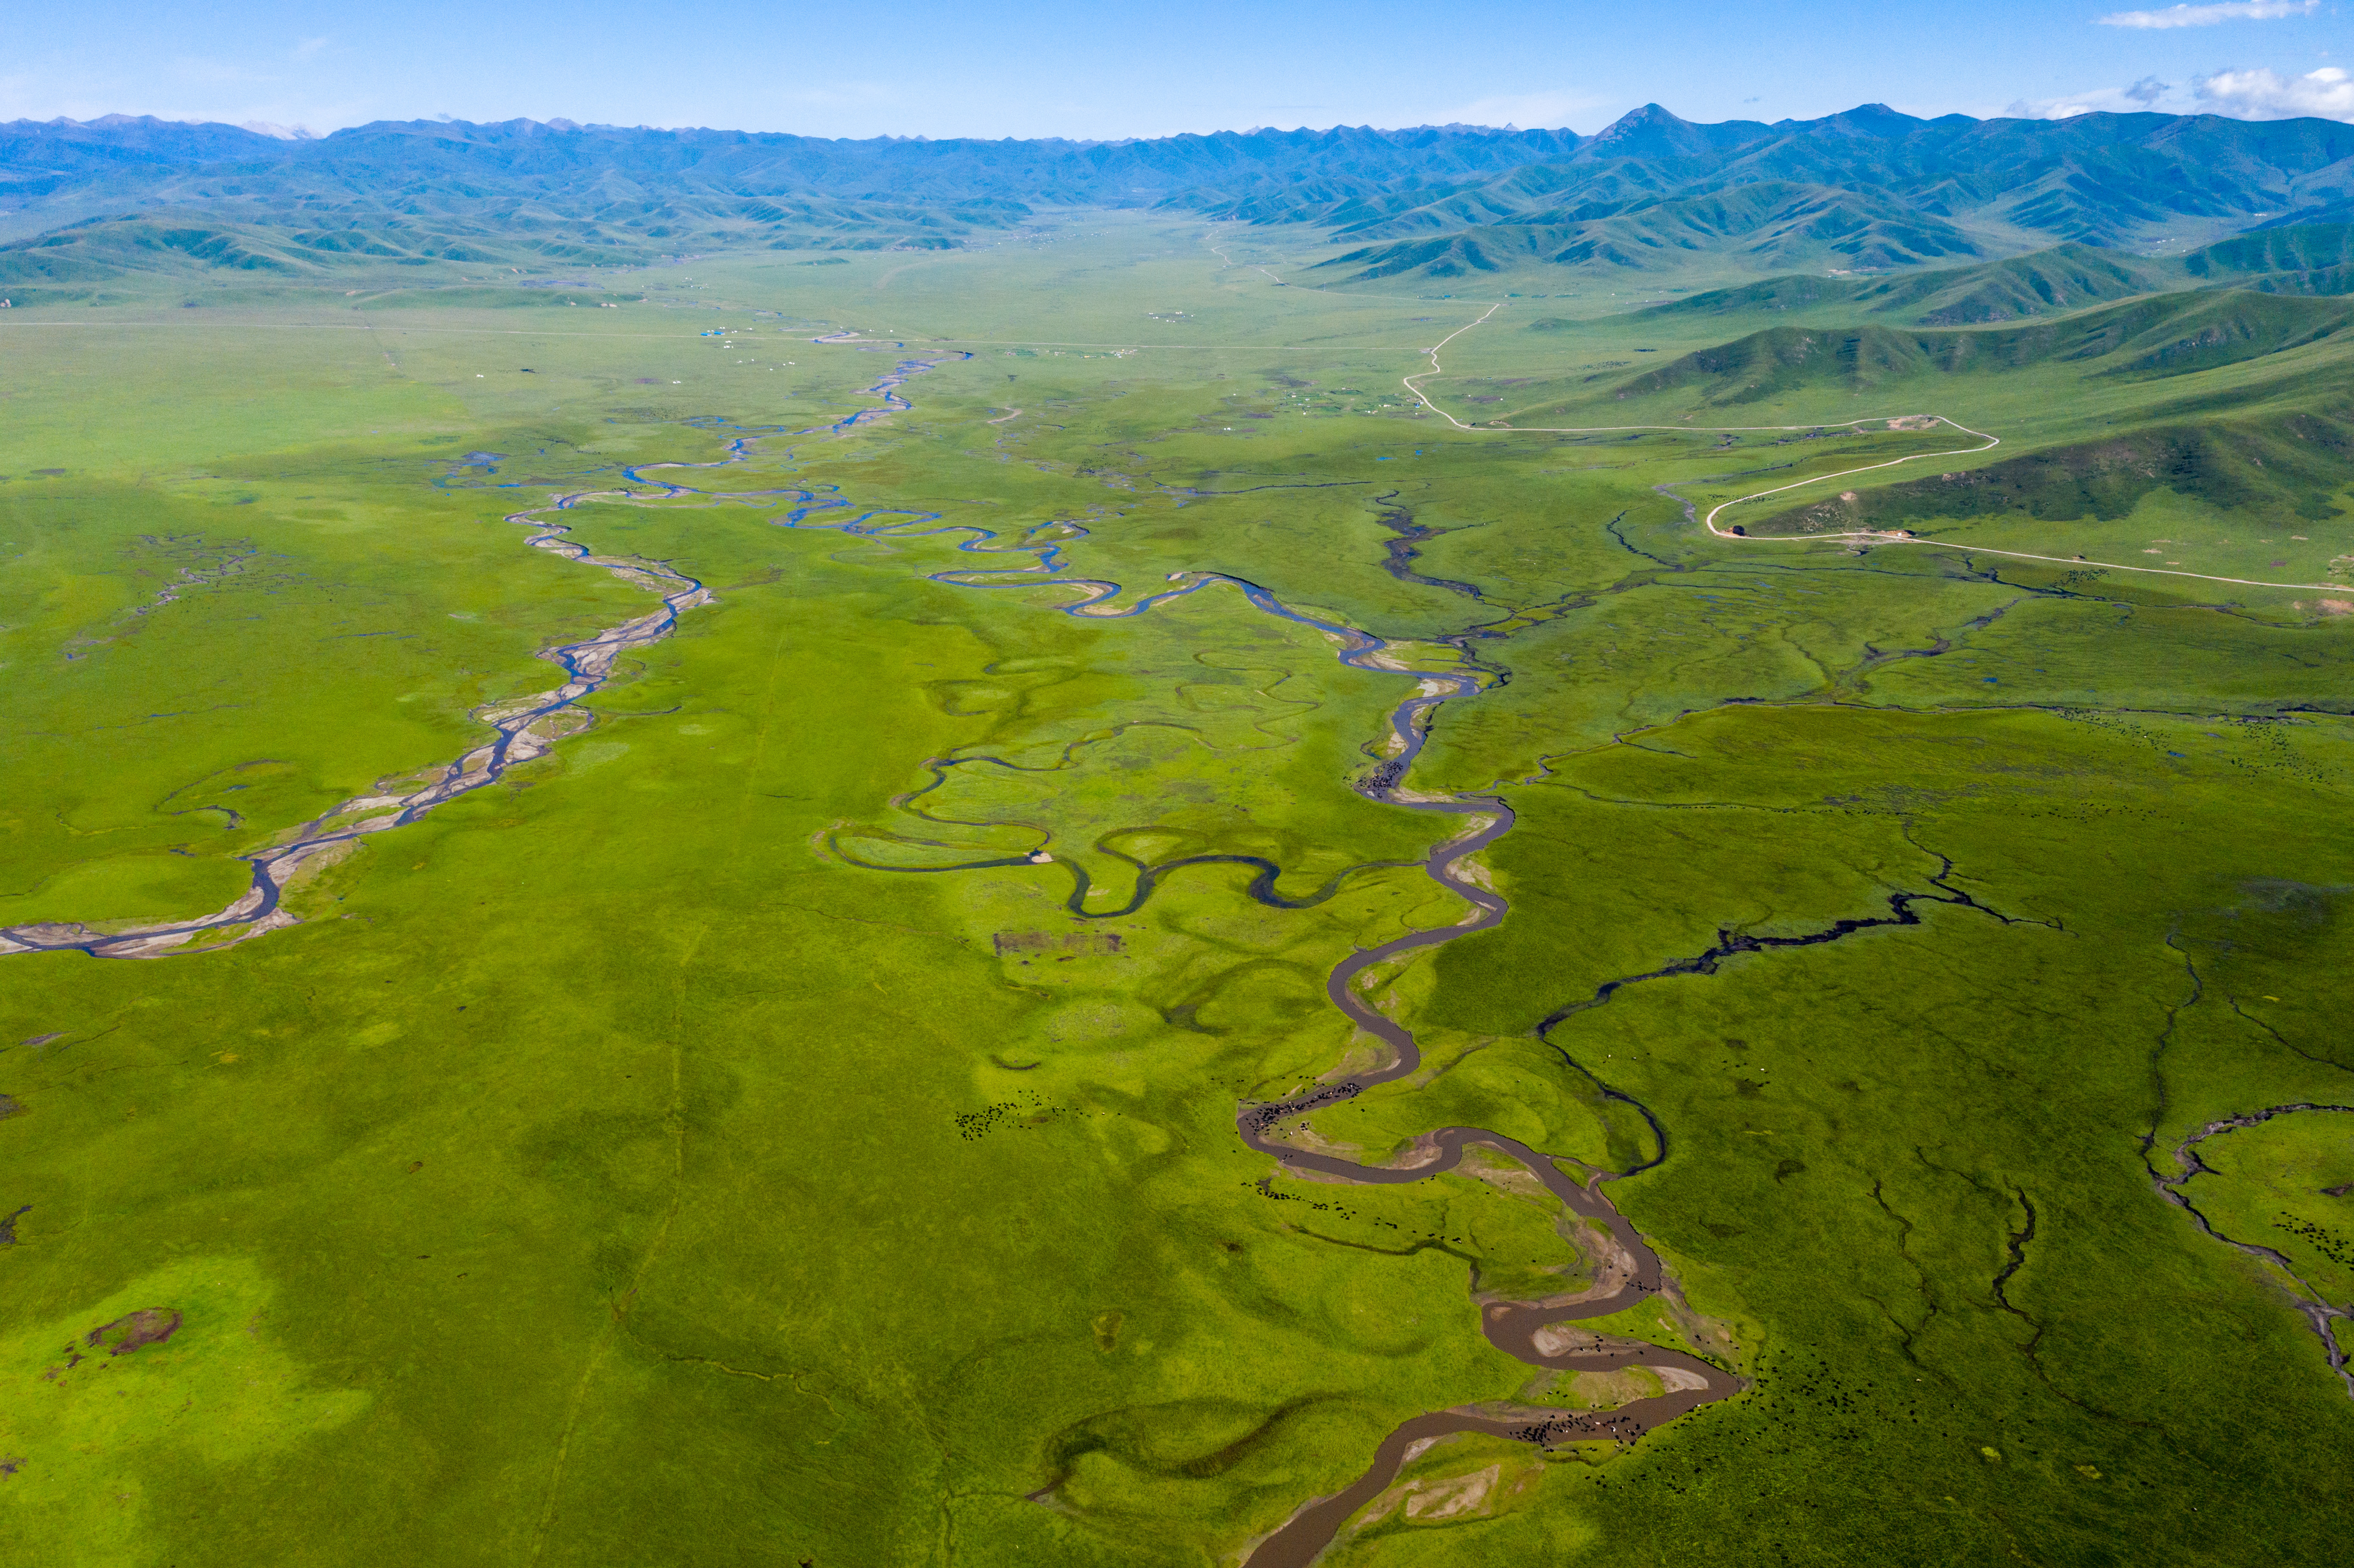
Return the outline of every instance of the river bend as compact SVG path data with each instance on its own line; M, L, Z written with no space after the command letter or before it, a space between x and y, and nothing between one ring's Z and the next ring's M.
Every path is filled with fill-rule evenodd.
M1236 1129L1246 1145L1294 1172L1363 1185L1416 1182L1457 1168L1466 1149L1478 1147L1524 1167L1573 1213L1593 1223L1589 1244L1598 1254L1595 1286L1574 1295L1536 1302L1481 1301L1479 1328L1494 1346L1533 1368L1567 1371L1653 1370L1667 1391L1608 1410L1454 1408L1414 1416L1378 1444L1364 1472L1341 1491L1309 1501L1249 1552L1245 1568L1305 1568L1357 1510L1381 1494L1408 1458L1435 1438L1476 1432L1540 1445L1598 1441L1630 1443L1655 1427L1740 1391L1744 1382L1707 1359L1624 1337L1562 1330L1558 1325L1617 1314L1662 1290L1661 1260L1601 1191L1607 1173L1579 1181L1554 1158L1486 1128L1447 1127L1424 1136L1399 1163L1372 1166L1284 1142L1285 1123L1416 1073L1423 1058L1412 1033L1359 995L1352 982L1370 968L1498 926L1510 911L1507 900L1467 876L1461 863L1512 829L1515 816L1501 799L1475 795L1431 799L1402 788L1441 705L1478 695L1495 671L1470 661L1465 643L1486 626L1430 641L1454 645L1475 668L1417 669L1395 644L1370 631L1291 608L1264 587L1225 572L1172 573L1169 587L1119 605L1119 583L1066 574L1063 546L1087 532L1070 524L1050 543L1001 543L996 531L926 514L882 511L829 518L846 503L806 493L777 522L872 536L960 535L960 552L1028 554L1030 565L931 573L931 580L973 588L1061 588L1076 596L1057 608L1073 616L1112 619L1142 615L1163 602L1214 588L1232 588L1257 609L1330 635L1344 665L1419 677L1418 687L1389 714L1381 761L1357 787L1369 800L1460 820L1460 829L1433 848L1421 863L1426 874L1470 906L1458 924L1412 932L1343 959L1327 977L1329 1001L1386 1049L1382 1066L1328 1078L1284 1100L1239 1107ZM1285 900L1273 892L1278 868L1255 857L1207 855L1140 867L1136 895L1119 910L1087 911L1086 873L1066 861L1076 882L1066 907L1083 919L1130 914L1150 894L1155 878L1184 865L1246 863L1259 869L1246 891L1262 904L1294 908L1329 897L1340 880L1305 900ZM1387 565L1402 578L1480 599L1476 588L1412 574L1413 546L1429 535L1400 512L1384 516L1394 535ZM1036 865L1036 856L1017 855L920 869L853 862L878 871L956 872Z
M1606 1173L1578 1181L1554 1158L1489 1129L1448 1126L1425 1136L1400 1163L1373 1166L1290 1146L1283 1124L1415 1073L1422 1057L1412 1033L1359 996L1352 982L1367 969L1495 927L1510 913L1507 900L1467 877L1462 863L1511 830L1514 814L1501 799L1479 796L1426 799L1401 789L1441 705L1479 694L1489 674L1461 646L1478 627L1451 639L1473 668L1418 669L1375 633L1291 608L1262 586L1224 572L1179 572L1166 588L1119 605L1120 583L1068 575L1061 546L1087 533L1068 524L1054 542L1000 544L997 531L908 511L857 510L840 497L802 489L706 495L651 471L731 466L746 461L759 433L731 438L717 462L648 464L621 471L637 490L572 493L504 518L529 530L525 543L660 594L660 608L585 639L540 651L567 675L558 687L479 711L494 736L434 772L350 800L242 858L252 867L249 888L223 910L188 920L144 925L50 923L0 928L0 954L69 950L101 958L141 959L213 949L296 923L281 904L289 882L308 864L490 784L594 722L580 702L610 682L620 656L669 637L683 612L713 601L703 584L663 563L597 555L541 515L596 501L703 503L784 501L777 524L872 536L960 535L960 552L1029 556L1029 564L930 573L934 580L973 588L1049 588L1074 593L1063 613L1103 619L1134 617L1177 598L1221 587L1234 589L1257 609L1330 635L1344 665L1419 677L1418 688L1390 713L1383 761L1357 787L1369 800L1461 821L1421 862L1426 873L1470 906L1458 924L1412 932L1347 957L1327 977L1331 1002L1386 1049L1383 1065L1328 1078L1283 1101L1242 1105L1235 1122L1242 1142L1289 1171L1364 1185L1417 1182L1458 1167L1467 1149L1479 1148L1524 1167L1572 1212L1593 1223L1588 1244L1598 1253L1595 1286L1575 1295L1538 1302L1481 1301L1479 1327L1492 1344L1530 1366L1551 1370L1653 1369L1668 1391L1606 1411L1455 1408L1413 1416L1382 1439L1360 1477L1341 1491L1309 1501L1251 1551L1245 1568L1304 1568L1424 1445L1454 1433L1482 1433L1540 1445L1597 1440L1629 1443L1658 1425L1739 1391L1741 1381L1706 1359L1627 1338L1561 1331L1558 1325L1621 1312L1663 1288L1661 1261L1601 1191ZM1164 874L1192 864L1247 863L1259 869L1248 890L1264 904L1297 908L1331 895L1339 881L1307 901L1276 895L1277 865L1250 857L1210 855L1140 868L1136 895L1123 909L1087 912L1083 871L1067 906L1075 916L1095 919L1133 912ZM879 405L798 435L842 434L913 407L898 390L910 378L966 353L903 360L865 390ZM1413 545L1426 535L1394 515L1389 566L1404 579L1479 597L1472 587L1412 574ZM1036 863L1022 855L941 867L870 869L967 871ZM840 333L813 341L870 352L905 349Z

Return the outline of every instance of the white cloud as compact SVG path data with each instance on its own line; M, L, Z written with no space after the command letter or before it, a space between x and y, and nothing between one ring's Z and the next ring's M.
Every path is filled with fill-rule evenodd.
M2050 99L2014 101L2000 112L2007 118L2060 120L2093 112L2206 112L2249 120L2269 120L2311 116L2354 122L2354 75L2338 67L2325 67L2294 78L2264 68L2226 70L2194 79L2186 92L2150 76L2126 87L2094 89Z
M2097 18L2098 25L2137 29L2168 29L2212 26L2233 20L2266 20L2309 16L2318 8L2318 0L2227 0L2211 4L2178 4L2162 9L2117 12Z
M2161 101L2175 89L2154 77L2146 77L2127 87L2096 89L2052 99L2014 101L2002 111L2006 118L2062 120L2091 112L2143 112L2158 111Z
M2346 69L2328 66L2292 79L2267 69L2223 71L2195 79L2193 87L2200 105L2215 112L2240 118L2264 120L2311 116L2354 122L2354 79Z

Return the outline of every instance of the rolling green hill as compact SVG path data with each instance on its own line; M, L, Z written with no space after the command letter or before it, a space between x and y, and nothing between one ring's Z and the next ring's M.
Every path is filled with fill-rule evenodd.
M1612 396L1624 399L1689 387L1708 407L1767 400L1804 387L1860 390L1913 377L2018 369L2048 362L2064 362L2105 376L2173 376L2278 354L2332 337L2354 319L2354 304L2245 292L2188 291L2134 299L2042 323L1999 328L1914 332L1874 326L1840 331L1780 325L1691 354L1617 385Z
M1816 500L1744 521L1751 533L1768 535L1862 528L1939 531L1937 525L2016 516L2049 523L2124 520L2160 491L2242 516L2249 524L2275 520L2283 527L2322 522L2347 514L2330 497L2354 481L2354 403L2339 397L2329 413L2295 413L2149 426L2116 437L2055 447L1988 464Z
M1921 325L1967 325L2060 313L2165 288L2169 273L2166 268L2073 243L2025 256L1963 267L1924 270L1884 281L1790 273L1697 294L1640 313L1638 320L1732 315L1754 312L1797 313L1830 312L1896 314Z
M2336 222L2262 229L2200 249L2182 260L2189 274L2232 286L2284 293L2334 295L2354 291L2354 223Z

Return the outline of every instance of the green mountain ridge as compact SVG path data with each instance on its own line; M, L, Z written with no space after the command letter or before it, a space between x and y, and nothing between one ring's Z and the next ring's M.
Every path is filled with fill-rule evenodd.
M1849 268L1907 268L1949 257L2026 253L2055 240L2117 249L2280 222L2285 210L2312 222L2354 194L2354 132L2332 122L2238 122L2210 116L2087 114L2062 122L1918 120L1874 105L1820 121L1694 126L1651 104L1555 162L1378 200L1363 189L1218 188L1185 193L1162 204L1258 224L1289 222L1328 228L1336 241L1368 240L1330 264L1353 282L1501 269L1513 260L1649 270L1676 264L1675 250L1712 253L1739 267L1772 267L1841 259Z
M1575 266L1591 263L1638 270L1659 269L1683 254L1724 253L1742 264L1771 268L1840 260L1854 267L1897 268L1981 254L1982 247L1956 226L1874 194L1774 182L1695 196L1645 201L1624 212L1592 218L1561 211L1534 214L1522 220L1353 249L1311 269L1346 272L1342 282L1368 281L1410 274L1436 279L1499 270L1521 260Z
M1734 315L1761 310L1801 314L1859 311L1872 314L1903 314L1911 325L1968 326L2065 313L2138 295L2198 287L2319 296L2347 292L2347 288L2324 286L2344 278L2348 262L2321 263L2342 253L2351 231L2341 225L2266 231L2219 243L2179 258L2147 260L2076 244L1967 267L1928 270L1883 278L1844 278L1819 273L1779 274L1749 283L1712 290L1640 311L1638 319L1670 322L1697 315Z
M743 247L953 247L986 243L1039 207L1159 207L1218 220L1317 231L1346 252L1307 271L1342 286L1530 271L1884 271L2027 254L2063 243L2121 250L2212 241L2302 215L2316 222L2354 198L2354 128L2321 119L2246 122L2209 115L2088 114L2060 122L1914 118L1872 104L1815 121L1695 125L1649 104L1596 134L1460 126L1236 132L1103 143L875 138L867 141L537 122L382 122L305 142L131 117L0 125L0 220L35 238L90 217L290 230L284 238L240 235L220 253L299 265L320 232L360 231L402 257L440 260L451 245L515 262L501 240L566 261L628 261ZM2342 292L2344 261L2269 270L2268 292Z

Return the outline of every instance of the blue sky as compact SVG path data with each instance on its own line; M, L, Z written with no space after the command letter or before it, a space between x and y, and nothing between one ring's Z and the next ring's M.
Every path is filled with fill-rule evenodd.
M2088 0L1789 0L1403 4L1393 0L1202 0L1187 7L933 3L784 7L729 0L664 8L598 0L357 6L305 0L97 0L15 6L0 47L0 120L124 112L330 129L381 118L543 119L797 132L818 135L1140 136L1253 126L1470 122L1595 129L1649 100L1691 120L1805 118L1877 100L1914 113L2044 114L2144 106L2267 118L2306 112L2354 122L2354 38L2340 0L2244 0L2128 8Z

